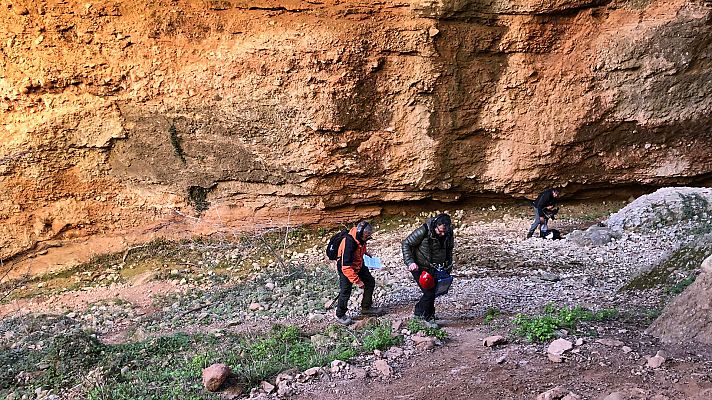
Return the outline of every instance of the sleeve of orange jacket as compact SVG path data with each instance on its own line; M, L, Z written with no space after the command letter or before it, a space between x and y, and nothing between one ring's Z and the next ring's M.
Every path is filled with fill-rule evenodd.
M355 240L348 235L342 242L339 250L342 262L342 273L354 284L361 287L363 284L358 276L358 274L352 267L354 259L358 246Z

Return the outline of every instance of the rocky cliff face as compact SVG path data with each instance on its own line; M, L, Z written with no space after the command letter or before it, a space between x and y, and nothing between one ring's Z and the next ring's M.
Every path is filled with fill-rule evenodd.
M418 0L367 2L359 1L236 0L84 2L70 1L4 1L0 3L0 119L0 259L19 259L44 247L93 238L84 248L113 250L157 233L194 234L246 226L348 219L377 213L383 203L425 199L450 200L481 194L522 197L554 184L566 186L567 193L626 186L710 183L712 179L712 43L712 10L702 1L664 0L454 1ZM33 259L35 269L56 264Z

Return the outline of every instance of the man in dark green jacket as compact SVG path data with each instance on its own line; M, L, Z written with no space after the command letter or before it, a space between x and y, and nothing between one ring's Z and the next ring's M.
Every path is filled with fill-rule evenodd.
M416 318L422 318L429 327L437 327L434 321L436 288L424 288L418 281L423 270L436 277L436 269L444 269L449 272L452 270L452 260L454 244L454 235L450 216L444 213L430 219L411 233L402 243L402 250L404 262L413 276L423 293L420 299L415 305L414 314Z

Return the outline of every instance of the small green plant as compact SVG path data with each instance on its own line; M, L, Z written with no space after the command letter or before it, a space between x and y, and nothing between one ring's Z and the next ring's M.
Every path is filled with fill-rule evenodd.
M673 295L677 295L681 293L690 285L695 281L696 275L692 274L681 280L671 287L666 290L669 294Z
M558 324L554 317L549 315L545 315L537 317L531 317L519 314L514 317L513 323L516 327L514 333L523 336L529 341L545 341L555 337L554 333L558 328Z
M545 305L542 315L536 316L528 316L521 314L517 314L513 320L515 334L525 337L528 341L537 342L546 341L555 337L555 332L560 329L565 329L574 330L580 321L602 321L616 318L618 314L617 310L606 309L594 312L579 306L571 308L567 307L558 308L552 303Z
M649 325L659 317L662 313L662 309L658 308L654 308L650 309L646 309L643 313L643 320L646 325Z
M423 332L427 336L437 337L435 338L442 340L446 339L448 335L447 332L439 328L431 328L424 325L420 319L414 319L410 319L407 323L407 328L411 333Z
M488 308L485 313L484 320L483 320L485 324L489 324L490 323L499 316L501 315L501 311L497 308Z
M205 368L209 366L213 360L217 358L217 354L211 351L207 351L200 354L196 354L190 361L190 365L192 369L196 371L200 371Z
M374 326L371 330L366 333L363 338L363 349L369 352L377 349L382 350L386 349L392 346L401 344L403 340L402 336L398 335L393 335L392 332L391 324L386 321Z

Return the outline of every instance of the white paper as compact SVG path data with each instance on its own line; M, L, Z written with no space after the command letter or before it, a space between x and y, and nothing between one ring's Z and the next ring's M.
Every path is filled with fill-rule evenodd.
M363 256L364 265L369 268L372 269L379 269L383 267L380 258L376 257L371 257L367 255Z

